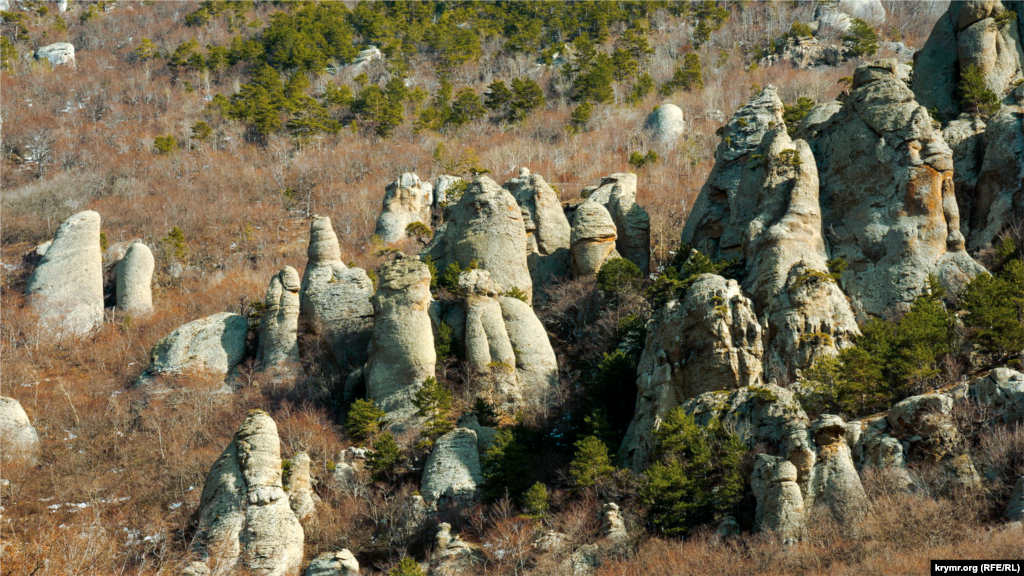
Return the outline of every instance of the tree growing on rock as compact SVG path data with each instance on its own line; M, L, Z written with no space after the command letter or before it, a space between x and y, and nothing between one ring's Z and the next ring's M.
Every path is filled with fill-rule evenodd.
M450 414L453 400L451 392L433 377L428 377L423 384L415 393L413 403L417 410L417 415L428 419L421 433L423 440L417 445L421 448L428 448L433 445L435 439L453 429L454 425L450 420Z

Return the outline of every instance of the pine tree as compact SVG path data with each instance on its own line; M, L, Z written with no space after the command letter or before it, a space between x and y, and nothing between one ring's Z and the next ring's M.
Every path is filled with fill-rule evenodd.
M518 500L528 489L531 477L529 456L525 448L510 430L499 430L495 436L495 441L487 448L482 465L482 474L484 479L483 496L486 501L493 502L505 496L506 492L513 498Z
M350 437L357 440L364 440L375 434L381 429L385 415L384 411L377 407L372 399L368 400L360 399L352 403L344 426Z
M549 495L546 486L540 482L536 482L532 487L523 494L523 508L528 515L537 518L546 514L550 508Z
M570 465L570 473L573 479L572 493L580 494L596 486L598 481L611 475L615 468L611 464L607 448L604 443L594 436L588 436L576 442L575 447L575 455Z
M413 559L409 557L403 557L399 564L387 572L388 576L426 576L421 566Z
M505 85L504 81L496 80L487 86L485 94L484 104L487 109L497 113L502 116L506 115L512 101L512 91Z
M969 111L991 116L997 113L1001 107L998 95L987 87L986 79L983 71L977 64L969 64L961 71L961 80L959 84L960 98L962 105Z
M460 90L456 93L455 98L451 104L449 113L444 124L460 127L474 120L482 117L486 114L486 110L480 98L472 88L467 87Z
M401 450L391 433L383 433L377 437L371 446L372 451L367 458L367 467L372 473L374 479L380 481L391 481L395 479L399 465L403 459Z
M453 429L454 425L449 419L453 399L451 392L433 377L428 377L414 395L413 404L417 409L417 415L428 419L421 433L422 440L417 447L424 448L432 446L435 439Z
M977 341L982 352L993 355L996 363L1004 362L1021 353L1024 348L1024 261L1014 259L1007 263L1002 271L995 275L981 274L971 281L963 297L963 307L968 313L965 319L965 325L977 332Z

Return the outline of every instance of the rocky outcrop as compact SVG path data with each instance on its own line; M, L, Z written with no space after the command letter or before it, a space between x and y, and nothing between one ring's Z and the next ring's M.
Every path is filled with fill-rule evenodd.
M152 253L148 246L139 241L130 245L124 256L117 264L115 268L117 309L136 316L144 316L153 312L152 289L152 279L155 267L155 261Z
M649 273L650 263L650 219L646 211L636 202L637 190L637 175L632 173L616 173L602 179L597 189L591 192L586 202L597 202L604 206L613 219L617 232L616 249L620 256L629 260L638 266L645 276Z
M283 480L283 484L288 494L289 503L298 520L304 520L311 516L315 509L317 498L312 490L310 474L310 458L307 452L301 451L293 456L290 462L290 466Z
M601 530L603 537L613 544L622 544L629 540L628 534L621 513L620 507L612 501L603 505L601 512L601 519L602 523Z
M814 18L820 29L830 29L840 33L848 32L854 18L860 19L874 26L879 26L885 23L886 17L886 12L881 0L841 0L833 3L823 3L815 9Z
M300 360L297 337L300 308L299 292L301 287L299 276L296 270L289 266L285 266L271 280L265 298L263 314L261 318L257 358L262 367L266 368Z
M854 300L853 307L858 316L881 316L904 308L926 289L928 276L933 274L954 293L983 268L966 254L952 182L953 165L951 152L923 106L919 105L902 78L908 71L889 59L857 67L851 91L841 110L815 129L817 135L812 143L819 174L821 207L833 257L843 258L849 267L840 280L843 288Z
M100 215L92 211L85 211L72 216L62 223L55 233L54 239L30 277L26 288L30 303L38 316L40 324L47 330L58 336L79 336L87 334L102 325L104 304L102 266L102 254L100 246Z
M424 250L424 255L431 256L439 270L443 270L450 264L456 261L463 269L469 268L471 262L476 261L479 267L488 271L495 282L507 290L518 288L532 298L533 286L528 263L528 242L522 212L513 195L486 176L481 176L467 186L465 193L446 215L446 222L438 229L429 245Z
M528 263L534 285L545 284L555 277L563 277L568 275L570 267L570 242L571 228L560 203L558 195L540 175L533 174L526 168L522 168L518 177L512 179L503 185L513 196L520 206L527 235Z
M742 293L737 282L705 273L697 278L682 301L671 301L658 311L648 329L647 339L638 369L636 410L619 453L632 469L639 470L648 461L653 445L653 431L670 411L684 402L705 392L741 388L760 382L762 371L762 332L751 303Z
M672 146L685 131L686 125L682 111L678 106L668 103L663 103L655 108L648 116L645 121L644 128L656 144Z
M232 574L238 566L260 576L283 576L297 572L303 556L303 530L289 503L289 499L282 485L282 465L277 427L272 418L264 411L254 410L249 412L233 439L210 470L201 498L197 539L199 551L215 576Z
M1005 367L1001 367L993 370L986 376L973 381L969 386L969 396L976 404L993 408L999 420L1008 424L1024 421L1024 374Z
M205 372L226 377L243 359L246 349L246 340L249 327L247 319L241 315L224 312L193 321L178 328L155 345L151 354L151 364L147 372L140 377L138 384L145 383L151 376L181 374L193 372Z
M360 572L359 564L354 555L347 549L343 549L338 552L326 552L319 555L308 565L303 576L359 576Z
M757 198L738 194L740 181L747 163L751 160L766 133L773 128L784 126L783 114L784 106L774 86L767 86L736 112L732 119L722 128L722 139L715 153L715 164L688 216L681 237L681 242L715 259L740 257L743 236L755 211Z
M596 275L606 260L621 257L616 249L617 231L614 221L608 211L601 203L588 200L579 205L575 212L571 234L571 258L573 275L578 278Z
M812 425L816 444L818 448L818 457L813 469L810 490L804 502L824 504L831 510L833 517L845 527L854 528L870 510L870 505L857 471L854 465L850 448L845 438L846 432L846 425L838 416L824 415Z
M415 392L427 378L434 376L436 358L431 322L428 309L432 300L429 287L430 273L426 263L399 255L397 259L381 266L379 286L373 298L374 322L367 363L364 370L367 393L386 414L386 419L395 429L401 429L414 421L416 409L411 402Z
M994 0L972 0L967 2L951 2L947 11L939 18L921 51L914 57L914 76L912 87L918 103L930 110L937 110L941 119L951 119L965 111L960 103L958 87L962 72L969 66L978 66L985 78L986 86L1001 99L1007 97L1017 79L1023 78L1024 49L1020 40L1024 35L1024 3ZM1002 16L1007 10L1016 12L1015 19Z
M949 455L951 449L957 447L960 434L953 422L951 414L954 404L953 398L947 394L932 393L908 397L899 402L888 411L887 420L895 436L910 441L910 446L934 460L939 460Z
M478 574L482 565L486 563L486 557L483 553L480 546L463 541L458 534L452 534L450 524L443 522L438 525L434 538L435 551L431 560L432 567L430 573L434 576L455 576L467 574Z
M34 58L37 60L46 61L51 67L64 66L76 67L76 55L75 48L72 44L64 42L59 42L35 49Z
M448 192L456 183L462 182L462 178L456 176L446 175L441 175L436 177L433 184L434 206L443 207L449 203Z
M515 357L515 366L519 387L527 403L541 404L559 383L557 358L543 325L532 308L521 300L500 295L497 299L500 306L502 316Z
M758 63L762 67L772 66L781 63L788 63L797 68L804 69L826 66L836 66L854 57L854 50L844 43L824 40L809 36L798 36L786 38L784 45L780 46L777 52L764 57ZM820 21L819 26L841 29L850 25L848 17L840 13L830 12Z
M968 248L973 250L983 248L991 243L1014 222L1024 219L1024 108L1008 109L988 121L984 135L984 157L977 165L977 179L973 195L965 194L970 209L963 216L968 222L969 237ZM956 196L961 197L959 187Z
M40 440L36 430L31 424L27 415L20 403L15 399L7 397L0 397L0 453L0 461L7 462L13 461L20 462L33 466L37 463L41 452Z
M413 222L420 222L430 225L430 209L433 203L433 188L431 184L422 182L415 173L405 173L388 185L382 204L382 209L376 224L375 233L384 243L394 243L406 238L406 227Z
M752 490L757 501L755 521L755 529L759 531L772 531L785 543L793 543L801 538L805 523L805 512L804 499L797 481L798 477L797 468L789 461L779 457L759 453L755 458L754 469L750 481Z
M860 332L847 299L828 272L828 252L823 238L821 212L819 207L817 170L809 146L802 140L793 141L781 126L772 129L766 134L756 152L759 162L749 164L740 179L738 197L756 197L756 208L744 237L744 255L748 264L744 287L751 296L759 313L767 317L766 373L769 379L791 382L796 380L797 371L811 366L820 357L833 354L851 344L851 338Z
M477 488L483 483L477 436L473 429L457 428L438 438L424 468L420 491L428 505L443 499L460 502L471 502L476 496Z
M333 360L339 369L344 370L360 365L366 360L366 354L372 328L373 310L370 300L374 292L373 284L364 270L357 268L349 268L341 260L341 252L337 237L332 228L330 218L317 216L312 221L307 265L303 276L300 291L300 331L311 336L313 340L321 338L327 343Z

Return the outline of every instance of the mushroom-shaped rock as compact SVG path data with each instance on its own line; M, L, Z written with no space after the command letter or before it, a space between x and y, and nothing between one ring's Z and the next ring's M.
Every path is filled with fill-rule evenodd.
M307 452L301 451L293 456L287 473L283 479L283 485L287 490L291 508L299 520L305 520L314 512L317 498L312 490L310 475L310 458Z
M768 131L757 150L761 157L761 164L745 171L741 179L739 196L756 196L756 211L744 238L744 251L748 268L744 287L751 294L757 308L769 321L766 374L770 378L796 379L797 371L809 367L820 357L833 354L851 344L851 338L860 333L853 312L846 298L828 271L828 257L823 237L821 213L818 200L817 170L809 146L802 140L793 141L782 126Z
M360 365L365 361L372 326L373 310L370 300L374 291L372 282L364 270L357 268L348 268L341 260L340 245L332 227L330 218L317 216L312 222L307 266L303 276L300 291L300 330L304 333L323 336L329 347L333 359L339 369L344 370Z
M282 485L282 465L277 427L272 418L262 410L252 410L247 416L231 442L210 470L201 497L197 543L215 576L232 574L238 566L260 576L283 576L297 572L303 556L303 530L290 505L288 496Z
M319 555L308 565L303 576L359 576L360 572L359 564L354 555L347 549L343 549L338 552L326 552Z
M674 104L664 103L657 107L645 120L644 128L656 143L666 145L673 145L684 132L686 128L682 110Z
M682 243L700 251L713 259L739 257L743 238L756 207L757 197L739 195L740 181L747 163L751 161L765 134L774 127L784 126L783 114L784 106L774 86L767 86L744 106L740 108L723 128L722 139L715 153L715 164L688 216L681 237Z
M0 452L0 461L15 461L22 462L32 465L36 464L41 452L40 441L36 429L32 426L26 413L20 403L15 399L7 397L0 397Z
M64 66L76 67L76 58L75 49L72 44L64 42L59 42L35 49L34 56L36 60L44 60L49 63L51 67Z
M482 484L481 464L478 450L476 433L472 430L464 428L456 428L441 437L437 440L424 468L420 492L429 504L444 498L464 502L471 501L475 498L478 486Z
M569 272L570 260L569 254L571 227L562 208L557 194L539 174L531 174L524 168L520 176L512 179L503 185L513 196L521 207L528 243L528 261L532 279L535 285L546 283L553 277L567 276Z
M1000 420L1006 423L1011 423L1024 421L1024 374L1006 367L1001 367L993 370L985 377L977 379L970 384L969 389L971 398L978 404L992 407L996 412Z
M572 268L575 277L595 276L605 261L620 256L616 249L617 231L614 221L606 208L601 203L588 200L576 207L571 234L571 246Z
M405 173L387 186L382 205L382 210L376 223L375 234L381 238L385 243L394 243L406 238L406 227L413 222L430 223L430 208L433 202L433 188L430 183L421 182L418 176L413 173Z
M100 246L100 215L90 210L72 216L62 223L56 232L52 243L28 280L27 291L31 305L38 315L41 325L56 335L80 336L88 333L102 325L104 304L102 266L102 254Z
M265 298L265 306L260 325L259 342L257 358L261 365L266 368L300 360L297 339L300 303L299 291L301 286L298 273L293 267L285 266L271 280Z
M818 167L823 224L828 231L833 257L842 258L850 266L841 279L842 286L854 300L854 309L859 316L880 315L907 308L927 287L928 277L933 274L954 293L983 268L964 251L964 239L960 230L959 213L952 185L952 154L924 107L914 101L914 95L901 78L903 68L891 59L858 66L853 79L852 90L841 109L818 128L812 146Z
M613 220L617 231L616 248L620 256L629 260L638 266L645 276L649 272L650 258L650 219L646 211L636 202L637 190L637 175L632 173L616 173L603 178L596 189L592 191L587 201L599 202L607 209Z
M155 267L155 262L152 252L149 247L139 241L130 245L125 254L115 267L117 309L136 316L143 316L153 312L152 290L152 279Z
M169 374L181 374L191 372L205 372L226 376L241 362L245 354L246 340L249 325L247 319L241 315L224 312L193 321L180 327L161 340L154 346L151 356L152 361L147 373L140 380L140 384L149 376Z
M838 416L824 415L812 424L816 443L818 447L818 458L813 470L810 491L806 496L807 504L820 503L828 506L836 520L846 527L852 528L863 519L870 509L869 501L853 462L851 450L845 439L846 425Z
M797 481L798 477L797 468L790 462L782 458L765 454L758 454L755 459L754 468L750 482L757 504L755 522L755 529L759 531L773 531L786 543L796 542L802 537L805 521L805 506L804 499Z
M648 330L647 340L638 366L637 401L634 416L619 452L632 469L639 470L646 463L654 446L653 431L670 411L687 400L708 391L731 390L759 383L762 371L761 357L763 353L761 327L754 312L752 303L743 295L737 282L715 275L705 274L698 277L688 291L683 301L671 301L657 313Z
M474 260L480 268L489 271L493 280L508 290L519 288L532 299L533 285L527 258L528 250L527 236L521 209L510 193L486 176L482 176L468 185L463 195L446 215L446 222L438 229L429 245L424 250L424 255L432 257L439 270L444 270L450 263L457 263L464 269L469 267Z
M401 256L381 267L378 289L372 300L374 312L374 323L368 358L364 371L367 393L387 415L386 420L397 429L401 429L415 420L414 394L426 379L434 375L436 358L431 322L428 309L432 300L429 288L431 274L426 264L414 259Z

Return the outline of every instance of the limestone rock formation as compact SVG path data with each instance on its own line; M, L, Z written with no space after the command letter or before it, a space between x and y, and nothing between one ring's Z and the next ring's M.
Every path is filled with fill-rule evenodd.
M518 288L532 298L533 286L527 258L528 244L526 230L521 209L512 194L484 175L468 185L463 195L455 205L450 207L445 223L437 230L432 241L424 250L424 254L432 257L439 270L444 270L450 263L456 262L465 270L474 259L480 268L489 271L493 280L506 289Z
M341 371L364 363L372 327L373 309L370 301L374 291L372 282L364 270L357 268L348 268L341 260L341 252L337 237L332 229L330 217L317 217L313 219L308 250L308 261L302 280L300 291L300 330L304 333L322 337L328 343L332 358Z
M438 526L434 539L436 545L434 554L431 560L432 566L430 574L434 576L456 576L480 573L480 566L486 562L486 558L479 545L464 542L458 534L451 534L451 524L442 521Z
M241 362L245 354L246 340L249 325L247 319L241 315L224 312L193 321L180 327L161 340L154 346L151 356L151 364L146 374L140 377L140 383L144 382L148 377L160 374L181 374L196 371L201 371L226 376Z
M70 216L56 231L53 242L28 280L27 291L30 303L37 313L41 325L56 335L80 336L88 333L102 325L104 301L103 293L102 256L100 245L100 215L90 210Z
M1005 111L987 122L984 135L984 157L977 165L977 179L973 195L965 194L970 211L963 215L968 224L964 227L969 230L968 247L973 250L982 248L990 244L1014 222L1024 218L1024 108L1011 109L1007 107ZM960 188L956 196L961 197Z
M757 454L750 483L757 502L755 521L755 529L759 531L771 531L777 533L784 543L793 543L800 539L804 530L805 518L804 499L797 481L798 477L797 468L789 461L779 457L765 454Z
M385 243L394 243L406 238L406 226L413 222L420 222L430 225L430 209L433 203L433 188L431 184L422 182L415 173L405 173L388 185L382 204L382 210L377 220L375 232Z
M828 506L836 520L846 527L853 528L860 522L869 511L870 505L859 476L853 462L851 450L845 439L846 427L844 423L838 416L824 415L813 423L814 439L818 447L818 457L813 470L810 491L805 498L806 503L820 503Z
M818 201L818 185L817 170L809 146L802 140L793 141L787 134L785 127L779 126L768 131L757 150L761 162L744 171L738 189L738 197L756 197L756 209L744 237L744 253L748 267L744 287L751 296L759 312L766 316L769 328L766 361L767 377L795 381L797 370L806 368L823 355L830 355L851 344L851 338L859 333L855 318L845 296L828 273L828 253L823 239L821 213Z
M646 463L653 447L653 431L670 411L687 400L709 391L732 390L760 382L762 371L762 332L751 303L742 293L737 282L705 273L697 278L682 301L671 301L657 313L648 330L647 340L639 364L637 385L638 393L635 413L619 453L632 469L639 470Z
M283 479L283 484L288 493L289 503L298 520L305 520L314 512L317 499L312 490L310 475L310 458L307 452L301 451L292 457L289 470Z
M993 370L986 376L973 381L969 387L969 393L973 401L980 405L989 406L995 409L999 419L1008 424L1024 421L1024 374L1006 367L1001 367Z
M884 25L886 18L886 12L881 0L841 0L834 3L823 3L816 8L814 16L820 28L829 28L841 33L847 32L851 25L853 18L861 19L874 26Z
M462 178L456 176L446 175L441 175L436 177L433 184L434 206L441 207L447 205L449 201L448 192L456 183L462 182Z
M757 198L738 194L740 182L746 166L769 130L784 125L783 114L784 106L775 87L769 85L736 112L732 119L722 128L722 140L715 152L715 164L688 216L681 237L682 243L690 246L715 259L739 257L742 247L743 236L754 214Z
M139 241L130 245L124 256L117 264L115 269L116 281L116 300L118 309L136 316L145 316L153 312L152 289L152 278L155 267L155 261L152 253L148 246Z
M308 565L303 576L359 576L360 572L359 564L354 555L347 549L343 549L338 552L326 552L319 555Z
M883 60L856 68L851 92L841 110L817 128L812 146L819 171L820 200L832 256L843 258L850 267L842 276L841 285L854 300L854 310L859 316L882 315L904 308L925 289L929 275L934 274L953 293L983 268L966 254L952 182L953 165L951 152L925 110L901 78L905 71L894 60Z
M305 576L359 576L359 563L348 549L343 548L338 552L325 552L313 559L306 568Z
M495 428L481 425L478 420L477 416L473 413L468 413L458 420L457 427L470 429L477 434L478 446L478 451L481 455L486 453L487 448L493 443L496 438L497 432Z
M961 114L959 118L948 123L943 129L943 138L951 149L954 163L954 187L960 216L961 232L970 242L973 209L977 192L979 174L985 151L985 133L986 125L980 114Z
M442 499L465 502L475 499L478 486L482 484L481 464L478 449L476 432L465 428L457 428L438 438L424 468L420 491L427 503L434 503Z
M208 566L200 562L195 561L189 563L182 571L179 576L211 576L211 572Z
M686 128L682 110L676 105L668 103L663 103L656 108L645 120L644 128L656 144L672 146L684 132Z
M571 234L571 252L572 270L575 277L595 276L605 261L620 257L616 249L617 231L614 221L606 208L601 203L588 200L576 207Z
M469 367L477 373L487 375L494 389L486 391L494 403L513 406L521 403L522 397L515 374L516 358L502 315L502 309L495 296L502 291L501 286L491 280L489 271L477 269L463 272L459 278L459 290L465 295L464 304L465 317L464 322L463 346Z
M289 499L282 485L282 465L277 427L272 418L264 411L254 410L249 412L232 441L211 468L201 498L197 542L207 564L216 576L232 574L238 566L260 576L284 576L297 572L303 556L303 530L289 503Z
M72 44L64 42L59 42L35 49L34 56L36 60L44 60L49 63L51 67L64 66L76 67L76 59L75 48Z
M431 301L429 268L423 262L400 255L397 259L381 266L378 289L372 300L374 312L374 325L364 372L367 393L387 415L387 422L399 430L414 420L416 410L412 403L413 395L426 379L434 375L436 358L430 317L428 310Z
M530 173L527 168L521 168L519 176L510 180L503 185L513 196L521 208L528 244L528 263L534 285L544 284L550 281L552 277L568 276L570 263L570 243L571 227L562 208L557 194L540 175Z
M1016 481L1007 506L1006 517L1011 521L1024 521L1024 475Z
M550 392L558 385L558 370L557 358L543 325L532 308L521 300L500 295L497 299L512 348L515 355L515 366L520 390L527 402L542 403Z
M636 202L637 190L637 175L632 173L615 173L602 179L597 189L591 192L586 202L597 202L603 205L612 217L617 231L616 248L621 257L628 259L638 266L645 276L650 272L650 219L646 211Z
M1024 5L1019 2L992 0L973 0L965 2L951 2L947 11L939 18L921 51L915 55L913 89L919 103L926 108L937 110L941 119L953 119L963 110L958 95L958 85L963 71L969 66L978 66L985 78L986 86L1001 99L1006 97L1018 79L1023 78L1024 49L1020 40L1024 37ZM1016 11L1016 18L999 23L996 19L1007 10Z
M797 68L804 69L813 68L821 66L836 66L854 57L854 50L844 43L813 37L796 36L787 38L779 51L768 55L760 60L759 65L763 67L772 66L781 63L787 63ZM819 27L833 27L837 29L849 28L849 18L844 14L833 12L828 12L819 22Z
M602 507L601 514L602 525L601 530L603 536L613 544L622 544L628 540L628 534L626 530L625 523L622 517L620 507L612 502L608 502Z
M16 399L0 396L0 451L0 462L17 461L33 466L37 463L41 452L40 440L36 430L31 424L27 415L20 403Z
M265 306L260 326L257 360L265 368L299 360L299 354L297 337L300 308L299 292L301 287L299 276L296 270L289 266L285 266L271 280L265 298Z

